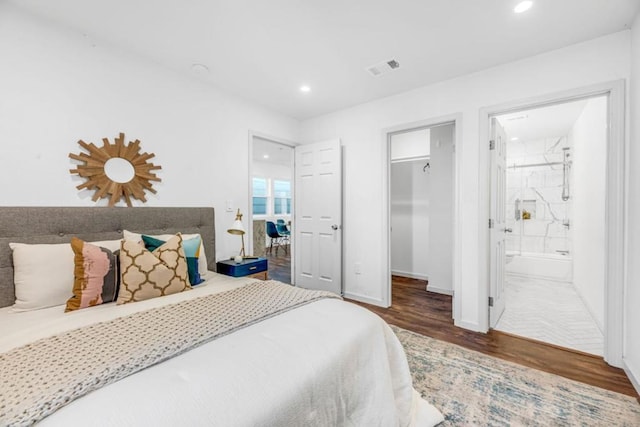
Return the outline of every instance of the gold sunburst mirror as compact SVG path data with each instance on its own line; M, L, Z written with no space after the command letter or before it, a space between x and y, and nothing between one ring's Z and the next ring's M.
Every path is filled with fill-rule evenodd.
M120 132L119 137L114 139L114 143L110 143L108 138L103 138L102 148L79 139L78 143L87 153L82 152L78 154L70 153L69 157L82 163L77 165L76 169L70 169L70 174L77 174L87 180L75 188L79 190L86 189L95 191L92 197L93 202L103 198L109 198L109 206L114 206L123 198L127 205L132 207L132 197L146 203L145 190L156 194L156 190L152 188L152 183L161 181L153 171L162 168L147 161L156 156L152 153L140 153L140 141L136 140L125 145L125 134Z

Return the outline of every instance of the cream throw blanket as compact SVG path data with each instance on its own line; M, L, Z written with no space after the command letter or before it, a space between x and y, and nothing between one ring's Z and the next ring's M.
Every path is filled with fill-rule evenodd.
M143 369L234 331L278 314L320 299L340 297L332 293L321 291L311 291L272 281L253 283L237 289L161 307L73 330L20 347L0 355L0 425L26 425L35 423L65 405L91 391L112 383Z

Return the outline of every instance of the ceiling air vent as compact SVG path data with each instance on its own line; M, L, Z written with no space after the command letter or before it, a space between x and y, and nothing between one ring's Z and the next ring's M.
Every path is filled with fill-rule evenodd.
M399 68L400 65L399 62L394 59L392 59L385 61L381 62L368 67L366 67L367 72L373 76L376 77L386 74Z

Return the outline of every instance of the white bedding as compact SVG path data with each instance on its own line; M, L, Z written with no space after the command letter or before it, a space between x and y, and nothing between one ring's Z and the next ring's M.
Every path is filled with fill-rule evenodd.
M186 353L137 373L75 401L42 421L41 425L200 425L245 426L313 425L320 426L348 425L359 426L381 426L434 425L443 420L441 414L413 391L405 355L399 342L388 326L376 315L358 306L336 300L324 299L284 313L208 343ZM0 309L0 352L77 327L111 319L153 307L235 288L251 281L208 273L206 282L191 291L120 306L112 303L68 313L61 306L29 312L14 312L9 308Z

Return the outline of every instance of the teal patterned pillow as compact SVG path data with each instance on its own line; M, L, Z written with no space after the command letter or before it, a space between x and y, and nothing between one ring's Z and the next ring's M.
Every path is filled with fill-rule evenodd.
M198 285L204 281L199 274L198 261L200 253L201 241L201 237L197 237L182 241L187 263L189 280L191 285ZM142 235L141 237L144 243L146 249L147 249L151 252L165 243L165 241L146 235Z

